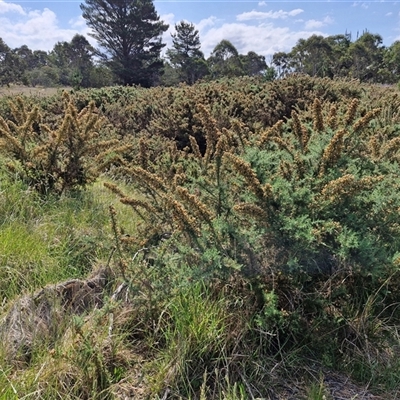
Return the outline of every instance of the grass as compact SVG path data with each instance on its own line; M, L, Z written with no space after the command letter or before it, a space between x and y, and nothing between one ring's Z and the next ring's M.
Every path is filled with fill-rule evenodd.
M155 285L152 289L143 286L144 279L159 280L163 272L143 260L137 263L129 262L129 275L134 277L128 285L135 295L129 303L109 299L103 308L82 316L63 318L53 342L37 341L29 365L17 368L8 362L0 364L0 399L116 399L128 393L137 393L139 399L161 398L165 393L169 393L168 398L240 400L265 396L280 386L282 380L299 379L298 374L305 365L303 356L306 346L300 351L295 345L291 350L283 346L273 355L271 349L283 345L273 322L277 317L274 313L275 296L266 292L266 309L257 314L256 300L246 284L238 278L225 288L216 283L210 286L200 282L174 290ZM3 175L0 202L2 221L0 227L0 286L4 312L21 293L32 292L47 284L74 277L84 277L96 263L109 257L113 244L108 211L109 204L113 204L120 217L124 209L110 192L104 189L102 179L81 193L65 195L61 198L41 198L19 183L9 181ZM383 386L392 391L399 385L397 358L387 353L386 360L368 360L367 356L354 353L353 357L343 369L362 381L371 380L378 388ZM355 316L353 325L361 338L363 330L377 330L376 335L381 335L388 325L379 325L382 321L363 315L363 322ZM304 385L304 398L315 400L324 398L327 388L319 381ZM134 234L138 220L124 213L123 223L126 230ZM397 346L400 342L394 335L395 327L387 333L391 338L390 346ZM117 280L114 284L114 288L122 282ZM159 295L164 289L167 296Z
M328 400L323 382L318 382L320 383L314 383L309 386L307 393L307 400Z
M72 278L86 277L95 264L109 256L112 246L112 238L108 212L108 204L113 202L112 197L98 185L80 193L70 194L61 198L42 198L19 183L10 181L3 174L0 189L0 214L2 219L0 226L0 294L2 302L2 311L6 312L11 304L23 293L30 293L49 284ZM0 399L23 398L81 398L73 392L80 392L79 387L87 385L91 387L89 391L101 391L95 382L88 384L80 380L91 380L91 370L95 377L98 360L89 357L93 352L92 345L97 347L97 341L101 337L99 320L95 319L90 329L96 329L95 338L91 337L89 332L84 333L78 322L70 328L70 322L67 317L58 330L60 335L51 346L52 350L49 354L49 343L41 341L35 342L29 368L15 369L11 365L0 363ZM62 387L71 379L76 382L65 392ZM79 338L81 347L78 352L73 338ZM107 335L108 326L104 324L103 334Z
M15 295L23 290L30 290L52 281L59 279L59 269L51 266L53 262L48 250L47 244L43 241L38 232L33 232L26 226L15 222L0 231L0 261L2 266L0 275L1 281L1 290L2 298L12 299Z
M327 377L333 369L348 392L343 398L356 398L367 385L388 399L397 397L400 384L399 363L400 336L398 332L398 273L376 283L343 263L338 265L344 269L322 277L291 271L282 271L274 265L282 253L261 249L272 243L264 236L250 242L245 252L253 263L252 246L265 252L259 276L243 273L239 263L226 265L219 261L221 254L240 248L241 235L235 235L234 219L218 227L203 244L193 232L188 236L196 244L190 248L184 232L174 232L174 222L153 215L152 226L147 225L103 185L105 181L115 183L127 196L142 199L135 189L136 176L120 181L121 175L105 175L81 191L69 191L60 196L41 196L0 170L0 337L3 324L23 294L38 302L32 294L66 280L86 277L99 265L108 265L112 270L111 279L102 294L103 304L97 308L88 308L81 314L63 308L62 296L53 303L55 317L49 333L39 327L30 344L29 356L22 360L10 357L5 342L0 342L0 399L143 399L238 400L294 397L312 400L329 399L333 390ZM155 189L151 195L163 218L172 218ZM143 239L160 222L163 226L142 246ZM224 235L227 239L216 252L212 242ZM249 164L244 171L250 182L257 181ZM243 218L243 226L251 231L253 222ZM208 265L215 269L225 268L224 274L209 272ZM110 215L110 204L116 212L113 226ZM224 212L232 213L228 203ZM246 201L245 190L239 189ZM174 169L164 165L169 173ZM204 245L204 254L198 250ZM136 240L134 247L127 245Z
M95 266L109 258L115 243L110 225L109 204L113 204L118 214L123 207L113 194L104 188L102 179L84 191L66 194L60 198L49 196L41 197L18 181L11 180L6 174L2 174L0 181L0 280L1 314L5 315L15 301L23 294L28 294L49 284L73 278L84 278ZM115 304L111 303L102 310L93 313L89 319L77 317L73 319L67 315L59 322L56 335L50 342L39 340L34 343L29 365L17 368L8 362L0 362L0 399L16 399L25 398L46 399L111 398L111 391L118 392L117 382L126 376L135 355L130 347L127 330L124 324L138 324L129 320L134 313L127 307L123 307L115 314L124 316L110 325L112 316L115 311ZM134 235L137 222L134 216L124 220L124 228ZM5 359L1 354L5 351L0 344L0 359ZM115 334L110 335L114 326Z
M47 284L70 278L79 278L87 275L97 260L107 259L113 245L110 226L108 206L112 204L120 211L121 205L114 196L102 187L102 183L98 182L86 191L65 196L61 198L41 197L18 182L9 183L3 175L0 186L0 291L2 299L12 299L21 292L30 292ZM124 222L127 231L135 232L135 219Z
M49 283L72 277L81 277L86 275L96 259L101 259L109 250L106 243L108 218L107 211L90 193L81 194L77 197L66 197L62 199L41 198L34 193L18 185L8 184L0 187L0 214L3 218L0 227L0 267L1 274L0 289L1 297L11 299L21 292L32 291Z
M165 342L165 348L161 351L160 360L157 364L158 375L155 380L174 389L178 392L184 393L188 396L197 392L201 386L203 377L209 364L219 364L218 359L228 349L224 348L229 345L229 325L233 323L234 316L226 309L225 299L221 297L213 299L202 284L197 284L174 297L167 306L165 312L169 315L168 324L163 331L163 338Z
M55 87L32 87L16 85L11 85L8 87L0 86L0 97L3 96L25 95L28 96L43 97L52 96L57 94L63 90L69 90L72 88L66 87L61 88Z

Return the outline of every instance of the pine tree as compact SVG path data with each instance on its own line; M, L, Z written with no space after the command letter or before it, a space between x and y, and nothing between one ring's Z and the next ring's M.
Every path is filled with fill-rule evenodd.
M121 82L126 85L139 84L145 87L152 86L160 74L164 64L160 58L160 52L165 45L161 40L161 34L168 29L168 25L161 21L156 11L152 0L85 0L85 4L81 4L82 15L93 32L91 36L95 38L101 47L105 49L105 56L111 69Z
M207 65L203 54L200 49L201 45L198 30L196 30L193 24L182 21L180 23L175 25L176 33L172 34L173 42L173 48L168 50L166 54L169 59L172 66L177 69L181 80L189 84L193 84L197 80L205 76L208 72Z

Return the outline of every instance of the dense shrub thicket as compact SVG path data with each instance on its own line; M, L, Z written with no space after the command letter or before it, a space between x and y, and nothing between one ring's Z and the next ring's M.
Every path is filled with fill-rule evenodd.
M282 363L288 354L301 354L332 368L341 368L361 380L394 387L400 380L395 377L398 310L400 250L399 199L400 97L396 89L362 85L354 81L332 81L299 75L269 83L250 78L168 88L116 88L82 91L46 100L28 112L32 100L17 99L14 103L0 105L4 117L0 121L2 159L21 165L18 175L43 195L85 187L102 172L105 189L114 193L123 205L122 212L110 209L113 248L111 265L131 307L141 310L120 326L132 343L152 335L155 344L143 352L159 361L148 364L149 377L147 396L171 392L186 398L246 398L254 393L266 397L266 382L272 382L266 359ZM224 371L225 384L218 388L217 370ZM103 384L102 391L109 390L115 377ZM244 386L231 386L231 382L241 382ZM128 221L136 221L134 231Z

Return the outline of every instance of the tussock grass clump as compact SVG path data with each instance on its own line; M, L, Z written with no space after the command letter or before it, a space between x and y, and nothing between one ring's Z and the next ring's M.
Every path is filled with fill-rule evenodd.
M90 310L95 307L101 307L103 303L103 297L107 285L111 277L111 272L108 268L102 267L91 277L85 281L73 279L53 285L49 285L31 295L26 295L15 301L13 303L4 320L0 322L0 337L4 345L3 349L9 362L16 363L28 363L32 356L33 346L38 346L37 341L46 342L59 335L59 324L64 314L81 314Z

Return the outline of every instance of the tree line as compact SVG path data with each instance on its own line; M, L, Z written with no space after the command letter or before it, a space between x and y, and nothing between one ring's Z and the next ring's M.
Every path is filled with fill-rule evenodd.
M363 82L390 84L398 82L400 74L400 41L396 41L389 47L384 46L382 37L378 34L373 34L365 30L354 42L350 33L335 35L326 37L314 35L307 39L300 39L289 53L279 52L274 54L272 61L278 76L284 76L291 73L296 72L319 77L347 77L357 79Z
M152 0L86 0L81 5L82 14L99 46L95 49L83 35L76 34L70 42L58 42L50 52L38 50L33 51L26 45L12 49L0 38L0 85L18 84L47 86L100 87L114 84L150 86L163 85L171 86L183 82L191 84L200 79L218 79L224 77L261 76L268 81L294 73L301 73L321 77L343 77L356 78L363 82L395 83L399 80L400 58L400 40L388 47L384 47L381 35L365 32L354 41L348 33L326 37L314 35L307 39L300 39L290 52L279 52L274 54L269 66L264 56L252 51L242 55L230 41L224 40L217 44L207 59L202 52L199 32L192 23L181 21L175 25L175 32L172 36L172 47L162 53L166 44L162 42L162 35L168 28L157 13Z

